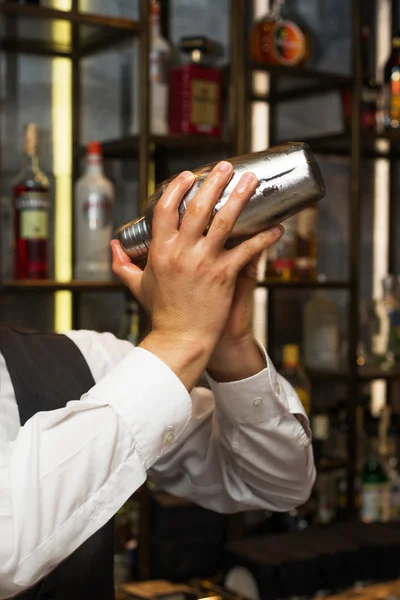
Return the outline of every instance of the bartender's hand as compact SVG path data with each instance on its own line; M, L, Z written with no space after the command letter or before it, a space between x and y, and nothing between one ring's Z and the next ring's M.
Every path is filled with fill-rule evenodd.
M259 234L230 250L226 250L224 246L240 213L256 189L257 180L253 173L244 174L228 201L214 218L208 232L204 234L214 207L231 177L233 168L230 163L222 162L214 168L190 203L179 228L178 206L193 183L195 175L185 171L170 184L155 208L152 229L152 240L146 266L143 270L132 263L117 240L112 242L114 272L124 282L151 316L152 332L143 340L140 346L154 353L176 373L189 391L193 387L208 363L224 331L231 309L238 274L250 261L277 240L283 234L280 227Z
M253 305L254 291L257 285L257 267L261 255L257 255L240 272L237 279L231 310L222 335L213 353L207 366L208 373L216 380L220 382L234 381L247 378L258 373L266 367L265 359L254 339L252 331L253 315Z

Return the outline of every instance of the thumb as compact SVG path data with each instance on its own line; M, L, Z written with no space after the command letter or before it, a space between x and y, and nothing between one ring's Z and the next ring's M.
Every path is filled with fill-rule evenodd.
M139 300L139 296L141 280L143 275L143 271L138 266L133 264L128 256L124 251L119 241L117 240L112 240L110 244L112 252L112 269L115 275L128 287L135 297Z

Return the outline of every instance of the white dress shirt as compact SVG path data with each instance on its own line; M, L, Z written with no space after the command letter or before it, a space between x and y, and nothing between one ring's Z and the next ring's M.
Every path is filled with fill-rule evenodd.
M157 484L173 494L190 499L207 508L224 513L249 509L289 510L307 500L315 478L309 427L302 405L292 387L277 374L268 357L264 371L248 379L227 383L217 383L209 378L211 390L196 387L190 395L175 374L155 355L106 333L75 331L68 334L82 352L97 384L79 399L72 398L65 408L36 414L21 428L15 396L4 359L0 353L0 598L8 598L35 584L109 520L149 475Z

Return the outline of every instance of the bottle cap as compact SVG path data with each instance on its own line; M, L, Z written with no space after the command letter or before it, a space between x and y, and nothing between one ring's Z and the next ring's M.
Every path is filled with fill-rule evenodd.
M33 154L36 152L38 145L39 133L39 129L37 123L28 123L25 127L24 141L25 153L28 154Z
M102 154L102 148L100 143L98 142L92 141L87 144L87 154Z
M297 345L291 344L289 345L285 345L283 348L283 363L286 365L295 365L298 363L299 357L299 349Z

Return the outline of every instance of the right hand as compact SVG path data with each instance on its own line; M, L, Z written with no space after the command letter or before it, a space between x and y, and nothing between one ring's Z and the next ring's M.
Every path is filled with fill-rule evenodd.
M194 182L194 175L189 172L183 173L171 182L156 206L153 218L151 243L146 266L143 270L132 263L117 240L112 241L114 273L124 282L150 315L152 328L151 333L141 344L163 358L174 348L182 347L182 354L191 355L199 370L192 385L204 369L222 333L230 312L237 277L240 270L262 251L277 241L284 231L279 227L259 234L228 251L224 246L242 210L256 189L258 182L254 174L248 173L243 176L228 200L215 217L206 235L204 234L214 207L232 176L233 166L223 161L214 168L188 206L180 227L179 222L178 208L185 194Z

